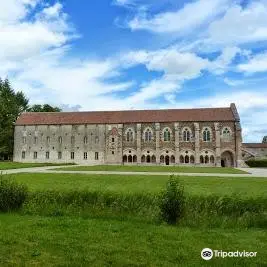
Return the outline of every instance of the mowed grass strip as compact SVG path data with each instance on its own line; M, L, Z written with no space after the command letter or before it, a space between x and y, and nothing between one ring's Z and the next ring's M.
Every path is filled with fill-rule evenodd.
M265 266L267 262L267 232L255 229L244 230L234 229L193 229L182 227L174 227L126 221L103 219L86 219L70 217L56 217L22 216L14 214L0 214L0 266L7 266L169 266L241 266ZM207 262L200 257L200 251L206 247L213 249L228 251L257 251L257 258L214 258Z
M44 163L28 163L10 162L0 162L0 170L18 169L23 168L41 167L47 166L51 166L74 165L72 164L62 164Z
M158 176L136 175L127 176L121 175L99 175L93 174L89 175L85 174L39 173L21 173L19 174L6 175L5 177L13 178L19 182L26 184L31 191L51 190L62 191L76 190L91 191L108 191L126 194L143 193L157 193L164 189L169 178L168 176ZM237 194L241 197L267 197L267 179L263 178L247 177L208 177L186 176L179 176L180 181L184 185L186 193L194 195L207 195L211 194L220 195L226 195Z
M179 166L140 166L118 165L96 165L94 166L77 166L62 168L55 169L55 170L76 171L110 171L133 172L167 172L180 173L178 172L185 173L213 173L236 174L246 174L247 172L237 169L232 168L210 167L201 167Z

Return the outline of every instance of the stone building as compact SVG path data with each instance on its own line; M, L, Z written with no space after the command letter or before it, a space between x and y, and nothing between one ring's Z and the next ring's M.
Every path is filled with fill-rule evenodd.
M18 119L15 126L14 143L14 161L23 162L41 162L91 164L146 164L220 166L240 166L242 162L241 142L242 143L240 120L235 104L231 104L228 108L177 109L163 110L153 110L82 112L40 113L23 113Z
M267 158L267 143L243 143L242 146L242 157L244 160L256 158Z

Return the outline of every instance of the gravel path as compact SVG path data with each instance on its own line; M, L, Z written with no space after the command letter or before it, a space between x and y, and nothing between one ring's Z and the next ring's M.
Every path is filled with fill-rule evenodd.
M58 166L50 167L52 166L46 166L48 167L44 167L24 168L20 169L4 170L0 171L3 174L29 173L67 173L72 174L70 173L85 174L105 174L128 175L166 175L168 176L174 174L174 175L191 176L206 176L229 177L263 177L267 178L267 168L237 168L244 171L249 172L249 174L233 174L211 173L184 173L180 172L176 173L172 172L130 172L108 171L67 171L69 170L63 171L57 171L53 170L59 168ZM61 168L65 166L61 166L59 167Z

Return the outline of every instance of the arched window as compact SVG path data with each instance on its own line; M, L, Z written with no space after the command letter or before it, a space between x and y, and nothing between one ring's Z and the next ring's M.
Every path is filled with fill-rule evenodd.
M184 158L181 154L180 159L180 163L184 163Z
M87 144L88 143L88 139L86 135L84 138L84 144Z
M162 154L160 157L160 163L164 163L164 156Z
M190 157L190 163L193 164L194 164L194 156L192 154Z
M137 156L135 154L133 157L133 162L135 162L136 164L137 160Z
M187 154L185 157L185 163L189 163L189 156Z
M175 163L175 156L173 154L171 157L171 163Z
M127 156L125 154L123 157L123 162L127 162Z
M209 162L209 156L207 154L205 157L205 164L208 164Z
M147 155L146 160L147 163L150 163L151 162L151 158L150 155Z
M210 157L210 163L214 164L214 156L212 154Z
M145 155L142 155L141 160L141 162L145 162Z
M207 142L211 141L211 133L209 129L210 128L205 128L203 132L203 141Z
M156 158L155 155L152 155L152 159L151 157L152 163L154 163L156 162Z
M188 142L190 141L190 132L188 128L185 128L183 132L183 141Z
M128 157L128 162L130 162L131 164L132 160L132 156L130 154Z
M132 142L134 139L133 130L132 129L128 129L126 133L126 141L128 142Z
M147 130L146 128L145 134L145 138L144 138L146 142L152 141L152 131L148 128Z
M222 133L222 137L225 141L229 141L231 137L231 131L228 127L224 127L226 128L223 128Z
M164 134L164 141L170 141L171 137L170 129L166 128L164 131L163 136Z
M200 163L203 164L204 162L204 158L201 154L200 159Z

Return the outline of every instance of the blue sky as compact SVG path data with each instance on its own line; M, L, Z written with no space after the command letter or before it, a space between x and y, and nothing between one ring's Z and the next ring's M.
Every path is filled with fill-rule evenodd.
M267 48L267 0L198 0L192 1L162 0L158 1L150 0L60 0L56 1L34 0L10 0L0 2L0 78L9 77L15 89L24 91L32 103L48 103L59 106L66 110L107 110L130 109L215 107L229 106L231 102L235 102L241 117L244 141L249 142L260 142L267 133Z

